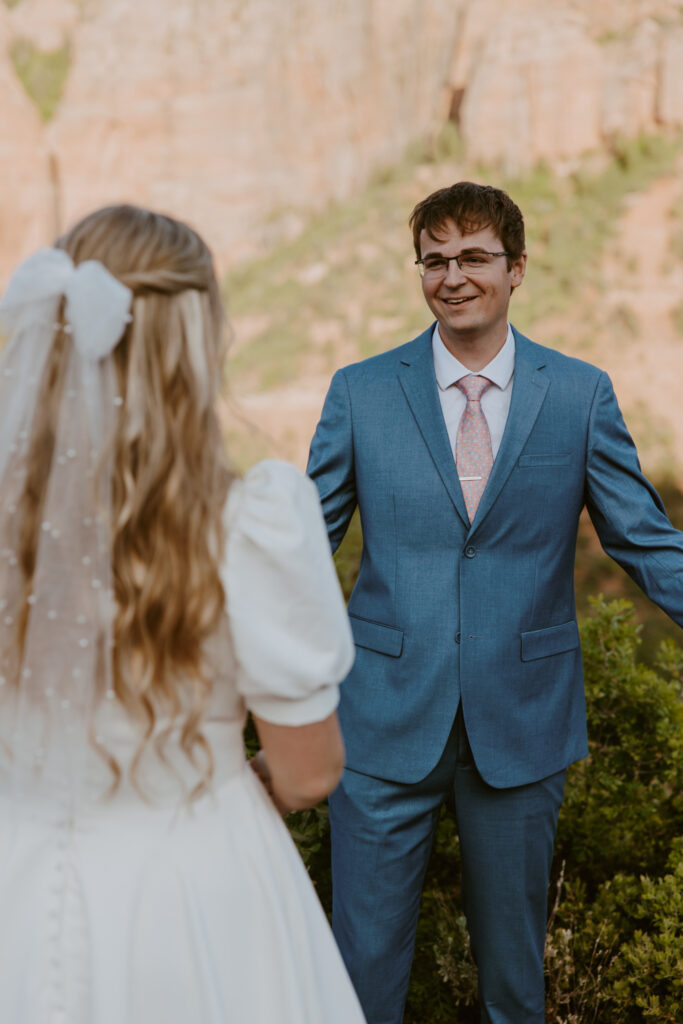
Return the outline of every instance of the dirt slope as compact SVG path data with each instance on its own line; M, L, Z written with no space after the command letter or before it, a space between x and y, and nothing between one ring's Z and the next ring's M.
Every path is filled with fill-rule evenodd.
M563 335L566 351L602 366L612 378L621 405L639 447L645 470L659 477L664 471L683 482L683 337L675 326L674 312L683 302L683 262L673 257L673 238L683 227L673 210L683 201L683 174L656 181L650 189L629 198L614 240L607 245L601 269L584 301L565 314L539 322L530 333L540 341ZM313 354L310 371L293 385L262 392L243 394L226 409L226 423L246 453L246 461L267 454L289 458L302 467L329 381L329 375L315 372L315 358ZM341 343L335 351L338 365L343 365L354 357ZM532 259L527 273L534 272ZM587 311L592 325L587 329ZM430 316L425 308L425 325Z

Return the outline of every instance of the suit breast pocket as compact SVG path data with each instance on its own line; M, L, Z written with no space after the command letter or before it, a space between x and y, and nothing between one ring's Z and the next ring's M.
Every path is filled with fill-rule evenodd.
M392 657L397 658L401 655L403 647L403 631L395 627L390 626L350 614L349 616L354 642L358 646Z
M539 453L521 455L518 460L518 466L521 468L535 468L558 467L571 465L572 457L571 453Z

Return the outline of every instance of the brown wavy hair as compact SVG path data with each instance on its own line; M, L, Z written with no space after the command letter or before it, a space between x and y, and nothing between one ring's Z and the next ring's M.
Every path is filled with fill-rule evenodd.
M490 226L502 242L504 250L508 253L508 269L525 251L525 238L524 221L521 211L507 193L497 187L465 181L461 181L452 185L436 190L416 205L408 219L412 231L414 247L418 260L421 256L420 238L422 230L438 241L448 222L453 221L464 236Z
M205 654L206 641L215 633L224 609L224 593L217 566L224 545L223 510L233 474L228 464L215 405L216 392L222 381L224 350L224 315L210 251L197 232L178 220L127 204L100 209L79 222L55 243L77 264L94 258L133 292L132 319L113 354L122 404L108 452L112 473L111 565L116 612L113 630L113 678L116 697L142 729L142 739L130 769L133 782L143 751L152 736L160 754L172 727L180 725L180 746L200 772L199 792L213 775L213 758L202 728L212 681ZM28 588L35 564L38 528L52 457L66 351L64 332L58 328L43 378L28 462L28 474L22 498L23 523L19 555ZM172 724L159 737L156 727L161 714ZM108 756L117 786L122 769Z

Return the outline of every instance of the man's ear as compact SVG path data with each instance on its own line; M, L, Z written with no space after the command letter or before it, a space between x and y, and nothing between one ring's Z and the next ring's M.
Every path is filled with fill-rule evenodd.
M510 269L511 275L511 293L521 284L524 278L525 274L527 258L527 252L524 250L518 259L514 260Z

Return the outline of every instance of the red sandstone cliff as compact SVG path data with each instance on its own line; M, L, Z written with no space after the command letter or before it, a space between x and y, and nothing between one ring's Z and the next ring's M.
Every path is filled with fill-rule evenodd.
M683 13L675 0L464 0L363 0L341 4L335 0L22 0L10 7L0 0L0 183L0 282L16 259L53 235L56 228L99 204L124 199L167 209L186 217L208 235L222 264L253 255L297 229L302 211L354 193L377 167L393 164L411 141L432 135L452 107L470 156L520 169L540 159L564 163L614 136L683 125ZM27 39L38 54L69 44L69 69L55 115L44 125L13 67L11 49L18 39Z

